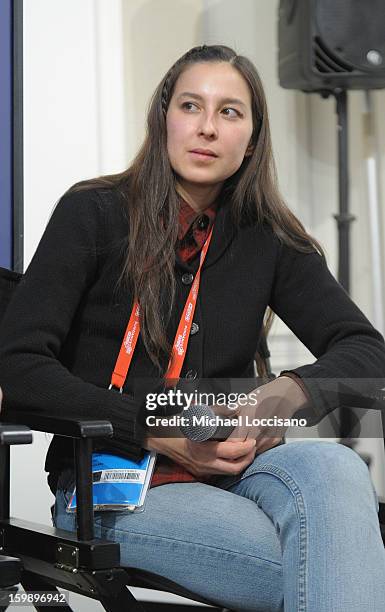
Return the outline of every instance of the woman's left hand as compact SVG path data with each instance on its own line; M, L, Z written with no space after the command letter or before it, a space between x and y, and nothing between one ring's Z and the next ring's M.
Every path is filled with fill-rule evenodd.
M255 438L256 442L256 452L261 453L278 444L282 439L288 428L287 419L291 419L294 413L308 404L308 398L298 384L289 377L281 376L270 382L257 388L248 395L248 404L236 408L234 416L239 417L239 422L227 440Z
M260 454L278 445L282 442L283 436L275 438L268 437L264 437L262 436L256 440L256 454Z

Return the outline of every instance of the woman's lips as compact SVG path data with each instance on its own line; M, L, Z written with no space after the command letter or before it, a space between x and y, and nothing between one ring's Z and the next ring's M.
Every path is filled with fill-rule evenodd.
M212 154L209 154L193 151L188 152L196 158L196 159L207 160L214 160L218 158L216 156Z

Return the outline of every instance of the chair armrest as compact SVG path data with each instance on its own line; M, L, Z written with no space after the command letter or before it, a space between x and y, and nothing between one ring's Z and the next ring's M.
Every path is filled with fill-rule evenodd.
M37 410L29 411L17 410L2 413L2 420L15 424L25 425L33 430L56 434L60 436L75 438L88 438L109 437L113 437L113 428L111 422L106 420L80 419L42 414Z
M92 440L98 437L113 437L113 428L111 422L106 420L80 419L43 414L38 410L31 410L27 411L16 409L2 412L2 420L27 426L33 430L51 433L73 439L75 466L77 501L78 506L77 513L77 532L79 539L84 540L94 539L92 493Z
M113 437L113 428L111 422L106 420L80 419L47 415L35 410L26 411L16 409L2 412L2 417L5 421L26 425L33 430L56 434L60 436L73 438L75 466L77 503L77 535L80 540L89 540L94 539L92 479L92 438ZM4 510L4 516L9 516L9 508L7 515Z
M23 425L7 424L0 423L0 445L28 444L32 443L32 433L29 428Z

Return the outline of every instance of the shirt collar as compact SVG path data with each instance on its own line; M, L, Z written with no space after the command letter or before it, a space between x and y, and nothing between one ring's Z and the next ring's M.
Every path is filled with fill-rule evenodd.
M183 240L191 227L197 220L203 218L201 217L207 216L209 220L209 227L213 224L216 214L218 204L215 202L209 207L202 212L197 212L182 198L180 198L179 223L178 240Z

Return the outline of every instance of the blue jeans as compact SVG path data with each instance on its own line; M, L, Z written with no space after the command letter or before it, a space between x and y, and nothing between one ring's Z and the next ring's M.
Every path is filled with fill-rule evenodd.
M237 479L222 477L218 486L201 483L171 483L149 489L143 513L95 512L95 536L117 541L121 546L121 565L141 568L164 576L217 604L234 610L266 612L284 610L290 612L383 612L385 608L385 551L379 530L377 498L366 466L356 452L337 443L306 441L277 446L259 455ZM74 483L68 484L72 474L66 471L59 480L55 505L53 509L53 522L59 528L72 531L76 529L74 516L64 510Z

